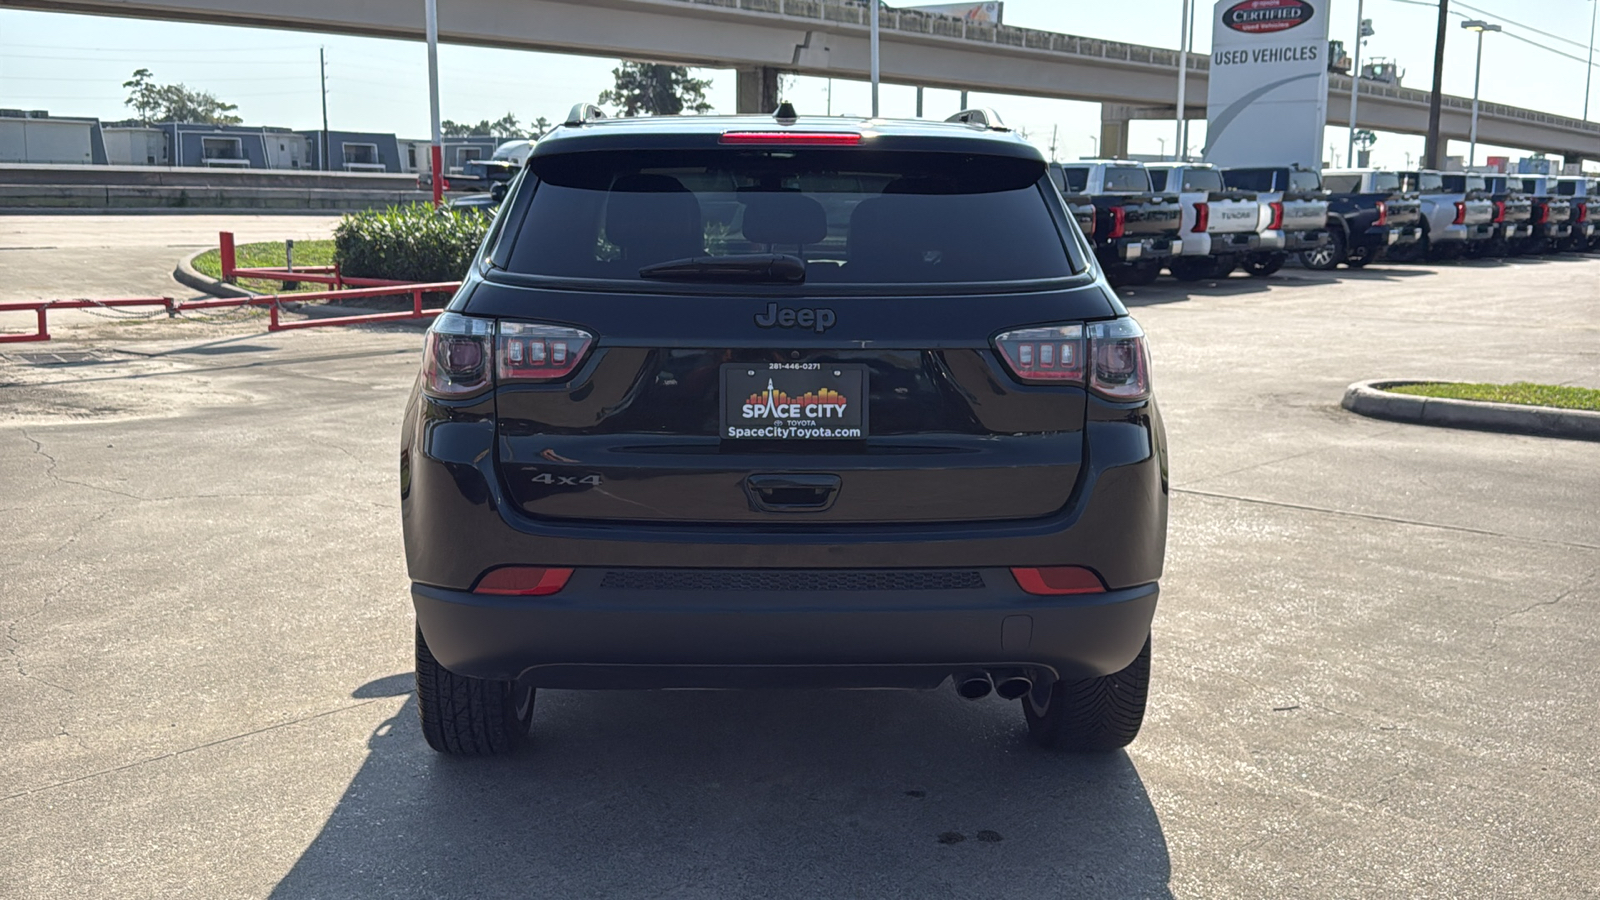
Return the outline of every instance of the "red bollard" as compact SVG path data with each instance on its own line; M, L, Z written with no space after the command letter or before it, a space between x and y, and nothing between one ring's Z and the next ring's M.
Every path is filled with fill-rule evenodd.
M222 275L222 280L226 282L233 282L236 265L236 258L233 233L228 231L220 231L219 236L219 252Z

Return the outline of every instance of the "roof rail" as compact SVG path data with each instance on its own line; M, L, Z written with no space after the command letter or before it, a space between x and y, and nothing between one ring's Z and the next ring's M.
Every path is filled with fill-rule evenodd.
M568 126L581 126L589 122L607 118L605 113L596 105L584 102L576 104L572 107L564 124Z
M944 120L946 122L972 125L989 129L1004 131L1009 130L1003 123L997 112L988 108L973 108L960 111Z

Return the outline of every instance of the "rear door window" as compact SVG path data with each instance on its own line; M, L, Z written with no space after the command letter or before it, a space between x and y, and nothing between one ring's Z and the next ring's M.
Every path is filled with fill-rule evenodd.
M1058 185L1064 193L1084 193L1087 189L1089 170L1084 167L1061 167L1053 171L1059 173L1060 178Z
M1290 171L1290 177L1289 186L1292 191L1303 192L1315 192L1324 189L1319 174L1311 171Z
M776 252L796 257L804 264L806 283L860 284L1005 282L1063 278L1086 270L1052 209L1042 161L950 153L898 153L813 148L741 149L596 151L535 156L529 167L538 180L505 263L509 272L567 279L640 280L640 269L670 261Z
M1165 191L1167 188L1168 177L1169 171L1162 169L1150 169L1148 173L1152 189L1158 191Z

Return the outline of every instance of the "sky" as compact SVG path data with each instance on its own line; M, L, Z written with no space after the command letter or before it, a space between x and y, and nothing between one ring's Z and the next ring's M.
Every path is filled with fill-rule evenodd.
M329 125L336 130L394 132L403 137L426 137L429 132L425 48L421 42L0 9L0 107L50 110L55 115L129 118L122 84L136 68L149 68L159 83L180 82L237 104L246 123L306 129L321 127L318 50L327 54ZM1443 75L1445 93L1472 96L1476 39L1456 24L1468 16L1502 24L1506 32L1484 37L1481 99L1583 118L1593 0L1454 0ZM558 122L575 102L592 101L610 85L616 60L444 44L439 50L442 117L466 122L497 119L509 111L525 122L541 116ZM1179 46L1181 0L1005 0L1006 24L1163 47ZM1098 104L973 93L968 105L992 107L1042 149L1066 160L1096 153L1100 118ZM1427 0L1362 0L1376 33L1363 45L1362 58L1386 57L1399 62L1406 87L1429 89L1437 5ZM870 110L870 87L862 82L796 76L785 92L801 112L865 113ZM1131 154L1170 154L1176 145L1173 122L1136 121L1129 130ZM1372 153L1374 165L1408 166L1422 153L1422 137L1382 134ZM707 98L718 111L733 112L735 76L731 70L695 70L712 83ZM1352 45L1358 0L1332 0L1330 38ZM879 91L883 115L912 116L915 110L915 89L885 84ZM958 110L956 91L927 90L924 115L941 118ZM1199 0L1194 47L1200 52L1210 50L1210 2ZM1347 130L1328 127L1329 162L1343 162ZM1204 125L1191 123L1191 150L1204 143ZM1521 155L1519 151L1479 144L1479 154ZM1447 154L1465 155L1467 143L1451 140ZM1600 77L1589 108L1600 117Z

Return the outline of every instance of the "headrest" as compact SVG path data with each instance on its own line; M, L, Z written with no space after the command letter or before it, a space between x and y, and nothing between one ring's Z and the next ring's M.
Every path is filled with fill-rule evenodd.
M669 176L650 174L635 174L622 177L613 184L608 197L606 216L606 235L609 240L623 248L646 243L700 243L703 231L700 206L695 196L677 179Z
M740 201L744 204L743 233L746 240L759 244L790 245L810 244L820 242L826 237L827 227L826 215L823 206L815 199L796 192L747 192L740 194Z

